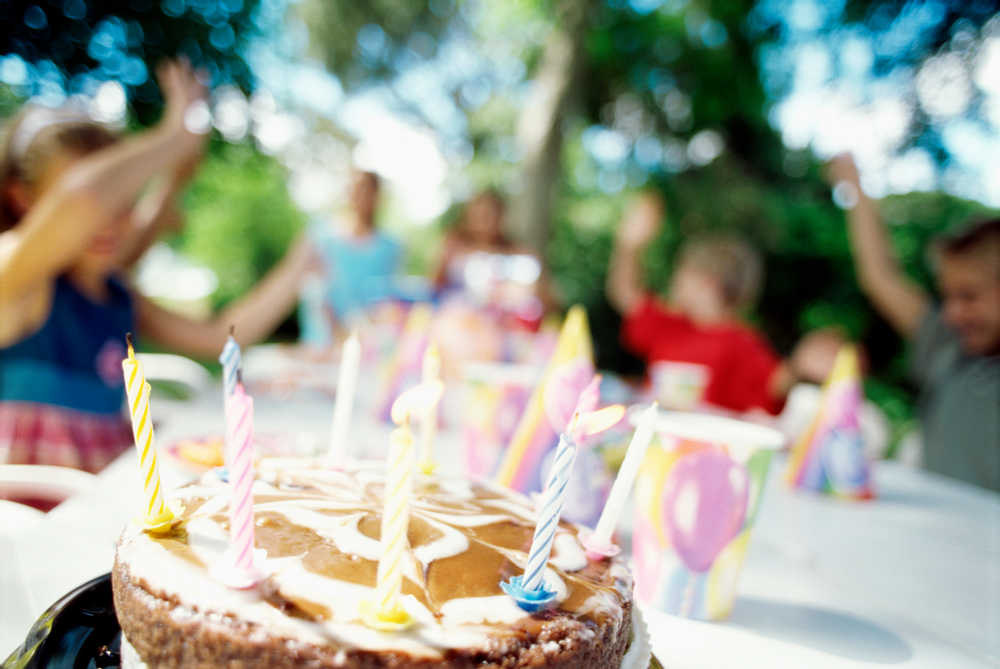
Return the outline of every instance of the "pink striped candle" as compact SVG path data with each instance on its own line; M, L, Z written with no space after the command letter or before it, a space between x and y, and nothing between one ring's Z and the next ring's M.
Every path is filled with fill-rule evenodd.
M228 476L231 492L229 509L230 549L212 570L214 576L230 587L244 589L254 586L262 577L258 564L258 554L262 551L255 551L254 503L253 488L254 478L253 455L253 399L245 393L242 383L237 383L233 395L227 400L227 441L230 460L228 464Z
M229 466L232 497L229 510L230 528L230 542L235 554L234 565L238 570L248 570L253 566L252 554L255 537L253 508L254 500L252 490L254 472L252 459L253 447L253 398L246 395L242 384L237 384L232 397L228 400L231 419L228 421L227 430L231 447L232 461Z

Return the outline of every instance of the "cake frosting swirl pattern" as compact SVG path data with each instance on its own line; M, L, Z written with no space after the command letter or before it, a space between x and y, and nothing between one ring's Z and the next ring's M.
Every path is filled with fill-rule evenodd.
M183 522L169 535L156 536L129 526L121 536L113 576L116 609L126 638L148 667L291 666L391 669L421 666L464 667L616 669L628 646L632 620L631 578L621 558L592 561L585 556L574 525L561 523L544 579L557 590L557 607L531 616L500 589L500 581L523 572L537 517L530 499L508 490L454 476L416 474L414 480L403 587L404 605L417 623L406 631L384 632L364 626L358 609L373 591L380 552L379 530L385 480L384 465L359 465L346 471L324 468L309 460L261 460L254 485L256 546L266 552L264 580L250 590L236 590L214 580L210 572L228 546L229 487L212 473L173 494L184 504Z

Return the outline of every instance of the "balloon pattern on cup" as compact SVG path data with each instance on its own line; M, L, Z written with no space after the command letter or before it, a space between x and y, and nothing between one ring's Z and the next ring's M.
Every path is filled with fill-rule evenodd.
M743 526L749 501L750 481L746 468L733 461L721 448L705 448L680 458L673 467L664 486L661 502L661 510L670 544L683 563L690 571L699 573L708 571L719 553L737 534Z

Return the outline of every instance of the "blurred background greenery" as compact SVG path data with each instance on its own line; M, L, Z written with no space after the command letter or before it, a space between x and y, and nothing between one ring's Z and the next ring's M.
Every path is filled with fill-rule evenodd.
M842 217L823 178L823 162L838 150L854 150L871 192L879 196L898 251L917 280L933 286L922 251L930 236L1000 204L1000 22L997 3L989 1L649 0L211 0L37 0L36 4L0 1L0 112L8 114L30 96L48 105L78 97L109 122L138 126L157 118L159 98L152 74L159 59L181 53L206 69L214 87L215 140L185 198L187 226L165 242L187 263L210 270L216 279L202 297L218 308L266 273L311 217L331 215L344 201L345 178L351 163L380 172L388 188L381 214L383 225L407 244L409 273L427 272L443 227L453 221L458 204L480 188L495 187L509 195L512 233L544 254L566 303L588 307L600 367L626 375L642 369L617 343L618 318L603 299L603 284L614 226L635 190L656 187L668 200L669 224L646 257L650 287L663 288L681 238L705 230L738 230L764 250L768 271L764 298L750 318L784 353L809 329L835 324L866 345L870 368L865 391L891 417L897 439L913 421L913 391L906 381L904 345L863 299L855 283ZM294 321L278 336L295 337Z

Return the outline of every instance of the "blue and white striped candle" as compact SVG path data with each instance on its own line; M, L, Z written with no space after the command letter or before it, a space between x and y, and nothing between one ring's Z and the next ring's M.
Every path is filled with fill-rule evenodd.
M223 365L223 395L224 407L228 413L229 398L234 395L238 380L237 377L242 365L241 360L241 350L233 336L234 329L231 327L228 339L219 358L219 362Z
M548 561L566 496L570 476L578 449L577 445L570 435L570 429L560 437L553 463L544 492L544 501L535 530L528 556L527 565L520 584L523 589L529 591L536 591L542 589L544 571Z

